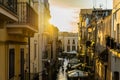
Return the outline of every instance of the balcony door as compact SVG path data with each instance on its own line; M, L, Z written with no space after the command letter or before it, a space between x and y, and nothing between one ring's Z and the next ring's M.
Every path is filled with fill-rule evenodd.
M119 72L114 72L114 80L119 80Z
M15 72L15 51L12 47L12 49L9 49L9 79L14 78Z
M21 69L20 68L21 76L21 80L24 80L24 50L25 49L21 48L20 53L20 65L21 63L20 67Z

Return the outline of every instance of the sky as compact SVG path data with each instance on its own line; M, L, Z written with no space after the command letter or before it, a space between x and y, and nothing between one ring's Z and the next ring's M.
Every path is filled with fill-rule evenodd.
M75 32L78 32L78 27L77 23L79 22L79 17L80 9L86 9L95 7L96 8L100 8L100 6L105 9L112 9L112 0L49 0L50 6L51 18L50 22L52 23L50 24L53 24L58 27L59 31Z

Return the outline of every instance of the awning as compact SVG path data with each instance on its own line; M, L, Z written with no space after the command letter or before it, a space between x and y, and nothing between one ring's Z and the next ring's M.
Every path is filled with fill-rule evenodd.
M76 68L82 66L83 63L79 63L74 65L70 68Z
M77 54L77 52L75 51L65 52L65 51L62 53L71 54Z

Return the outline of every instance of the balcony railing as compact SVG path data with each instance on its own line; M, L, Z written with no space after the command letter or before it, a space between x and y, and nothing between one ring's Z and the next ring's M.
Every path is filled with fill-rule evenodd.
M17 14L17 0L0 0L0 7L5 8L9 10L15 14Z
M38 29L38 15L30 5L26 2L19 2L18 5L18 13L19 19L18 20L18 24L26 24L33 28L34 29Z

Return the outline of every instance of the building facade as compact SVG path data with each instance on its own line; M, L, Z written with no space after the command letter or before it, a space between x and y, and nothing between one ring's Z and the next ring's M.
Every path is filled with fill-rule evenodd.
M96 61L95 69L95 73L96 77L95 78L99 80L111 80L112 77L111 74L112 71L111 66L112 68L111 63L111 59L112 55L109 51L109 49L107 39L108 36L111 36L111 31L112 23L111 25L112 20L112 16L111 11L106 11L108 13L107 15L100 18L97 23L97 28L98 26L97 31L97 43L96 48L97 46L96 52L99 53L95 56L97 57L95 61Z
M93 59L93 69L95 77L96 80L119 80L120 73L119 64L120 61L119 50L120 52L119 48L120 44L119 46L119 9L120 5L118 0L114 0L113 3L113 9L111 14L111 10L107 9L108 10L97 9L93 9L91 14L88 13L87 10L86 11L87 13L83 15L85 15L86 16L82 16L82 13L80 17L79 28L79 43L85 53L87 53L84 55L88 55L88 54L91 49L93 50L89 53L93 53L94 58ZM90 59L90 54L89 56L89 58L85 57L85 61L83 62L87 62L87 65L85 66L89 65ZM85 36L86 41L83 40L84 39L83 34L86 33ZM85 26L85 31L83 30L82 25ZM92 40L95 43L93 47L92 46ZM85 46L84 50L82 45L81 44ZM87 41L90 41L89 44ZM83 11L84 13L84 10L80 10ZM80 49L82 52L81 48Z
M63 52L65 52L76 51L77 53L78 49L78 34L76 33L62 32L60 32L59 35L59 39L62 43L62 48Z
M29 2L25 0L14 0L10 1L2 0L1 2L0 0L1 5L0 10L1 8L0 12L1 18L0 22L1 24L0 33L4 35L0 35L0 52L1 50L0 57L0 62L2 65L0 67L0 71L1 71L0 75L0 79L3 80L24 80L26 78L30 79L30 73L29 75L30 69L29 65L30 66L29 49L29 38L32 37L33 37L34 33L38 31L38 13L34 11L34 9L32 5L34 3L31 1Z
M111 63L112 75L111 80L117 79L115 80L120 80L120 66L119 68L120 63L119 65L120 59L119 52L119 48L120 44L119 46L120 40L120 33L119 35L120 28L120 24L119 26L120 20L119 22L120 18L120 15L119 17L120 11L120 1L118 0L113 0L113 4L112 17L112 29L111 27L112 31L111 29L112 33L111 31L111 37L115 40L113 41L117 44L115 45L116 47L115 48L110 50L112 55L111 59Z
M38 27L39 25L38 29L38 33L35 33L34 37L30 39L30 52L31 64L30 62L31 74L35 75L33 77L33 78L37 76L38 79L39 77L39 80L42 80L42 75L44 71L43 64L43 59L42 59L44 55L45 50L47 42L47 36L48 36L46 32L45 31L45 27L46 29L49 25L50 26L49 22L48 22L51 16L50 17L49 4L48 0L40 0L38 1L34 4L38 4L38 14L39 12L38 19L39 20Z
M112 70L111 66L112 68L111 61L112 63L111 59L112 55L110 52L110 49L108 47L107 36L111 36L112 26L111 22L112 24L111 10L96 9L92 9L92 11L89 10L91 9L83 9L81 13L82 21L80 18L80 22L84 22L85 24L85 28L86 30L84 32L85 34L86 32L85 37L86 40L82 40L85 39L84 38L80 36L81 40L80 38L81 42L80 40L80 45L84 45L82 47L84 46L84 49L82 48L85 54L84 63L88 63L86 65L87 68L89 66L88 70L93 71L90 73L94 72L93 75L94 73L93 77L94 75L95 80L111 80L112 75L111 74ZM81 32L81 30L79 32L81 34L83 34L83 32ZM80 28L81 29L81 25L79 23L79 26ZM85 12L83 16L82 13L84 12ZM83 41L85 42L83 43L82 41ZM92 76L91 73L90 76ZM82 51L81 53L83 53Z
M80 12L79 17L78 30L78 38L79 42L78 40L79 50L79 55L83 62L87 63L86 62L86 55L85 57L86 53L86 42L91 40L92 39L88 39L91 38L92 38L92 36L88 38L89 37L86 36L88 35L87 32L88 34L87 30L88 26L89 26L92 13L92 9L81 9ZM82 58L83 58L84 59L82 59Z
M55 68L56 63L55 65L55 63L57 58L57 47L58 31L57 27L49 23L49 21L51 17L49 7L49 1L47 0L39 0L39 12L38 10L39 16L39 22L38 33L35 33L34 37L32 38L31 39L31 54L30 52L31 56L31 73L36 74L38 75L39 79L40 80L52 80Z

